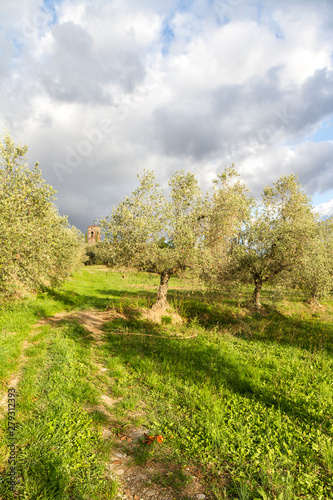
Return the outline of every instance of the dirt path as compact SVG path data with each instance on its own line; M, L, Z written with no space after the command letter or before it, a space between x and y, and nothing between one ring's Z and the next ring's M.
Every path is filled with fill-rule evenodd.
M14 374L12 374L10 379L7 384L7 388L13 388L16 390L21 379L23 372L27 359L25 355L27 348L31 345L35 345L39 342L32 342L28 339L38 332L36 330L40 325L39 323L34 326L30 332L27 340L23 341L21 348L21 354L19 360L19 364L18 368ZM5 411L7 408L7 401L8 397L7 392L0 391L0 418L6 415Z
M119 485L118 499L127 500L172 500L179 499L208 500L213 498L206 493L202 475L199 470L191 466L181 469L177 464L169 463L159 463L151 460L142 465L135 465L134 456L138 448L149 445L144 443L144 434L150 432L146 428L132 428L124 434L114 435L114 429L115 419L112 408L122 398L114 399L107 393L112 381L107 374L108 369L99 363L95 363L96 368L107 377L109 383L101 383L99 389L102 393L100 399L100 403L97 407L86 409L90 411L98 410L103 412L107 420L101 433L105 439L116 439L116 444L110 456L108 467L109 473L112 478L116 478ZM102 329L103 324L116 318L126 319L126 315L113 311L84 310L70 313L63 312L42 320L34 326L30 334L33 335L38 327L48 324L56 326L66 321L77 321L89 334L80 338L90 337L97 347L106 343L105 334ZM25 352L31 342L27 339L23 344L19 370L11 379L9 386L17 389L26 361ZM2 398L0 404L5 409L7 402L6 393ZM182 487L177 487L177 480L181 475L183 482ZM130 334L146 335L138 332L127 333Z
M88 338L91 334L96 342L104 342L103 338L105 334L101 329L102 325L106 322L111 321L116 318L126 319L125 315L121 314L114 310L107 311L89 310L84 310L80 311L67 313L63 312L59 313L51 317L46 318L40 321L37 325L48 324L56 325L64 321L68 321L75 320L89 332Z

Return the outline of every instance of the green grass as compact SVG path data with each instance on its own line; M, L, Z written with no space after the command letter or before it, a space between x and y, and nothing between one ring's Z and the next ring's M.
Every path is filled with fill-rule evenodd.
M6 302L0 303L0 383L2 382L6 385L11 374L15 373L22 348L22 343L26 339L33 325L43 318L64 310L68 310L75 309L76 303L74 299L75 294L70 292L47 290L36 297L10 303Z
M314 309L304 303L300 292L291 292L286 299L281 299L270 289L264 289L262 300L266 315L251 312L242 305L252 292L245 286L239 295L207 293L188 279L171 278L169 301L186 321L182 326L172 324L170 315L165 315L160 326L142 319L139 309L153 304L159 279L156 275L130 272L104 271L95 266L81 271L59 290L47 290L36 298L3 307L0 325L1 380L6 384L17 365L22 343L38 318L63 310L95 308L103 310L115 308L127 318L117 318L105 324L106 344L98 346L86 338L84 329L72 321L57 327L46 326L30 337L39 342L29 347L24 373L19 386L17 468L20 479L17 499L115 498L115 484L105 476L105 463L110 443L102 439L100 433L106 417L98 410L90 412L85 408L95 406L101 393L107 386L110 396L122 398L113 409L117 430L143 425L153 434L163 434L163 445L139 446L133 458L137 464L144 464L151 459L175 466L171 475L155 477L156 483L182 490L188 480L181 469L188 464L201 470L209 492L217 499L324 499L333 497L333 300L328 298L322 308ZM95 374L94 360L104 364L108 371L105 381ZM5 436L1 441L2 467L6 467ZM130 335L131 331L147 333L154 336Z
M90 348L84 347L71 338L76 334L76 326L71 323L54 331L51 327L45 327L37 345L30 348L26 354L29 358L24 370L17 396L17 406L16 410L17 426L15 433L16 449L16 472L18 480L16 498L33 500L42 499L48 500L73 498L82 499L113 499L116 489L116 484L105 476L105 467L103 461L108 457L108 447L101 437L99 429L99 422L85 410L86 406L98 404L98 394L95 389L94 369L91 360ZM12 498L8 486L8 475L5 470L2 474L3 483L0 487L0 498ZM1 450L5 458L5 440L1 440ZM7 422L2 420L2 428L4 432Z

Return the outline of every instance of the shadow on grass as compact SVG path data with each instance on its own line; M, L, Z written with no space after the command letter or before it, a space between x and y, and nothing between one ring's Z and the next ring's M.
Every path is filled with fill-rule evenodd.
M276 308L269 305L265 305L267 315L263 316L257 313L252 313L252 315L241 319L238 323L239 327L238 334L241 338L244 333L246 337L253 340L257 340L291 346L306 350L312 353L320 351L324 351L329 355L333 354L333 325L320 321L320 319L307 317L302 319L300 315L286 316L279 312Z
M168 293L169 301L184 319L190 322L195 319L199 325L208 330L215 327L222 329L226 328L235 335L241 338L271 342L294 346L313 352L317 350L326 350L328 354L333 354L333 326L323 322L316 318L305 317L301 319L300 315L287 316L280 313L274 306L263 303L266 311L265 317L258 313L239 306L239 300L223 293L212 293L192 292L170 289ZM129 308L133 302L141 303L143 307L149 308L156 301L156 292L145 290L96 290L104 298L67 291L47 289L47 294L52 298L60 302L70 309L96 308L101 310L120 306ZM44 315L43 307L39 306L35 309L40 315ZM270 295L272 291L266 291L266 297ZM299 295L294 296L299 302Z
M233 297L228 293L206 293L169 288L168 299L170 303L188 323L195 319L199 325L208 331L216 327L221 330L227 329L238 337L250 340L257 340L295 346L312 352L324 349L329 355L333 354L333 325L322 322L319 318L306 316L302 318L299 314L288 316L282 314L272 305L263 302L266 312L265 316L240 306L239 298ZM128 308L135 303L148 309L156 301L156 291L103 289L95 291L103 297L63 290L54 290L47 287L46 292L49 297L58 301L68 309L80 309L89 308L104 309L121 307ZM42 306L38 305L35 312L37 317L47 315ZM272 294L272 290L264 290L263 299L268 299ZM300 301L300 292L291 294L290 299Z
M86 308L90 308L105 309L108 305L110 301L106 298L102 298L91 295L81 294L76 292L63 290L56 290L50 288L43 290L49 298L51 298L72 309L78 308L79 309ZM118 295L122 295L120 291Z
M184 386L191 385L201 387L207 384L214 387L213 393L218 394L225 388L250 400L258 402L269 408L274 407L286 414L292 419L298 418L305 423L312 423L323 426L323 421L327 418L327 425L330 426L330 415L315 415L308 411L309 405L306 397L298 399L297 403L290 399L284 394L277 395L274 385L264 387L259 384L247 369L237 364L236 357L233 361L230 355L224 355L220 346L215 346L205 338L200 336L189 341L162 337L163 331L160 326L150 324L143 320L128 323L127 326L132 325L136 327L137 331L148 331L156 336L117 335L114 331L119 329L120 321L116 320L105 324L105 329L108 333L108 342L104 349L117 355L124 364L128 364L139 370L141 374L154 374L162 379L170 377L183 382ZM187 405L181 394L179 404ZM121 327L126 328L124 319Z

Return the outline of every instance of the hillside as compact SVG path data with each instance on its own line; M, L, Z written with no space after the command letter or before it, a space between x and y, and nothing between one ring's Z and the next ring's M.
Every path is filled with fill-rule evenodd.
M178 499L325 499L333 497L333 360L333 299L314 307L306 304L298 291L281 299L273 289L263 288L262 301L265 310L260 314L247 308L245 303L253 291L245 287L236 294L209 293L190 279L171 277L168 298L173 309L154 324L142 313L154 303L160 276L146 273L113 271L101 266L91 266L78 271L69 282L55 290L46 290L33 299L3 305L0 314L0 392L1 414L0 469L0 499L69 499ZM8 394L16 406L8 421ZM10 471L15 485L14 494L10 489Z

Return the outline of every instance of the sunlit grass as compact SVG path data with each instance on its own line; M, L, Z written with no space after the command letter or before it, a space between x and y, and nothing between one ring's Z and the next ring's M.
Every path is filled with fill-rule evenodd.
M98 347L83 337L84 329L73 321L56 328L45 326L30 336L40 343L28 346L26 368L20 384L19 468L21 479L20 493L28 498L68 498L75 493L80 498L113 498L114 483L104 483L101 463L96 459L96 449L103 455L103 443L96 432L106 422L105 415L98 410L86 412L86 406L94 407L105 384L101 378L96 379L92 359L98 359L108 370L110 396L121 399L112 409L119 426L144 425L154 434L163 434L163 445L140 446L132 459L142 465L152 458L177 463L180 472L167 478L156 476L156 483L163 484L167 481L182 488L187 480L182 474L182 466L190 462L202 469L208 490L217 498L324 499L333 497L332 459L333 421L333 362L332 358L333 332L333 302L330 298L314 309L304 302L300 292L292 291L284 297L267 288L261 293L265 314L258 314L246 306L252 289L245 286L237 294L208 292L191 279L172 277L170 281L169 302L184 320L182 325L173 324L168 313L159 325L146 321L140 314L142 309L150 307L155 300L159 277L153 274L108 270L97 266L83 269L59 290L47 290L36 297L4 308L0 320L0 361L2 381L6 384L17 364L23 341L39 318L62 310L95 309L114 309L124 314L103 325L107 343ZM52 478L47 487L46 477Z

